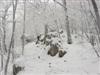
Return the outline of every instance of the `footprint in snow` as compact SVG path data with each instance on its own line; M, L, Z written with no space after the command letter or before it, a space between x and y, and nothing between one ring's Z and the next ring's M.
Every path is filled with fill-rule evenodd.
M49 63L49 68L51 68L51 63Z

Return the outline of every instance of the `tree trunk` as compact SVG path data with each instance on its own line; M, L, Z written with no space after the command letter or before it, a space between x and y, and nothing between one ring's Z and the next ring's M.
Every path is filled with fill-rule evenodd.
M1 55L1 72L3 69L3 65L4 61L3 63L3 57L5 56Z
M17 0L13 0L13 28L12 26L13 29L11 39L8 51L7 59L4 72L4 75L7 75L8 67L8 66L10 59L11 50L12 48L13 50L12 45L14 41L15 28L15 24L16 24L15 20L15 16L16 12L17 4L18 1Z
M59 27L56 19L55 22L57 29L58 36L60 39Z
M6 21L6 18L5 20L6 15L6 11L5 14L3 18L2 19L3 31L3 48L5 51L6 53L7 51L6 44L5 39L6 41L6 23L5 25Z
M65 13L65 21L67 34L67 40L68 44L72 44L72 42L70 30L69 22L67 12L66 4L66 0L62 0L63 2L64 9Z
M48 25L46 23L45 28L45 32L44 36L45 34L44 39L44 45L46 43L46 39L48 32Z
M9 9L11 5L12 4L8 4L5 8L4 10L4 14L2 18L2 22L3 30L3 48L5 51L6 52L7 52L6 41L6 17Z
M23 30L23 36L25 35L25 26L26 14L26 0L24 0L24 17ZM22 56L24 54L24 50L25 42L25 38L24 36L22 40Z
M96 17L96 21L99 33L100 35L100 17L97 5L95 0L91 0L94 10ZM100 39L100 38L99 37L99 39Z
M1 36L0 41L0 45L1 55L0 53L1 59L1 63L0 61L1 66L0 64L1 69L0 69L2 72L3 68L3 62L4 64L3 60L4 56L3 54L3 50L2 46L3 48L2 41L3 43L2 38Z

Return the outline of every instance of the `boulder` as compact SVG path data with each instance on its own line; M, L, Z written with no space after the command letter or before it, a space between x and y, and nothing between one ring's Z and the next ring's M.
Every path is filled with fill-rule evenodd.
M52 45L48 51L48 55L54 56L58 53L59 47L58 49L57 45Z
M13 75L17 75L18 73L24 69L24 67L18 66L15 64L13 66Z
M59 57L62 57L68 52L60 50L59 53Z

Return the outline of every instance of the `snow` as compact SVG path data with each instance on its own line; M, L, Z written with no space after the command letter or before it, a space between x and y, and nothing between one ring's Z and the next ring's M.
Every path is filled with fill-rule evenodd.
M100 73L99 69L100 65L99 66L100 62L99 58L97 58L97 57L90 43L89 43L85 40L80 39L82 38L74 38L74 35L73 37L74 41L73 44L69 45L65 40L62 45L64 50L68 51L66 52L68 53L63 56L65 57L60 58L59 59L58 54L54 57L52 57L48 55L47 56L47 52L49 47L47 47L43 45L37 45L33 42L34 43L30 43L25 46L24 56L19 57L21 58L16 59L15 63L21 66L24 66L24 70L19 72L18 75L67 75L65 74L70 75L99 75Z

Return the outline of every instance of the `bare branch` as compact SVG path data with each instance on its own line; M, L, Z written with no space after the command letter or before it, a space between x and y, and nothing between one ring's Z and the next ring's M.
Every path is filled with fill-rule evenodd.
M55 2L66 9L67 9L64 5L59 2L55 0L52 0Z

